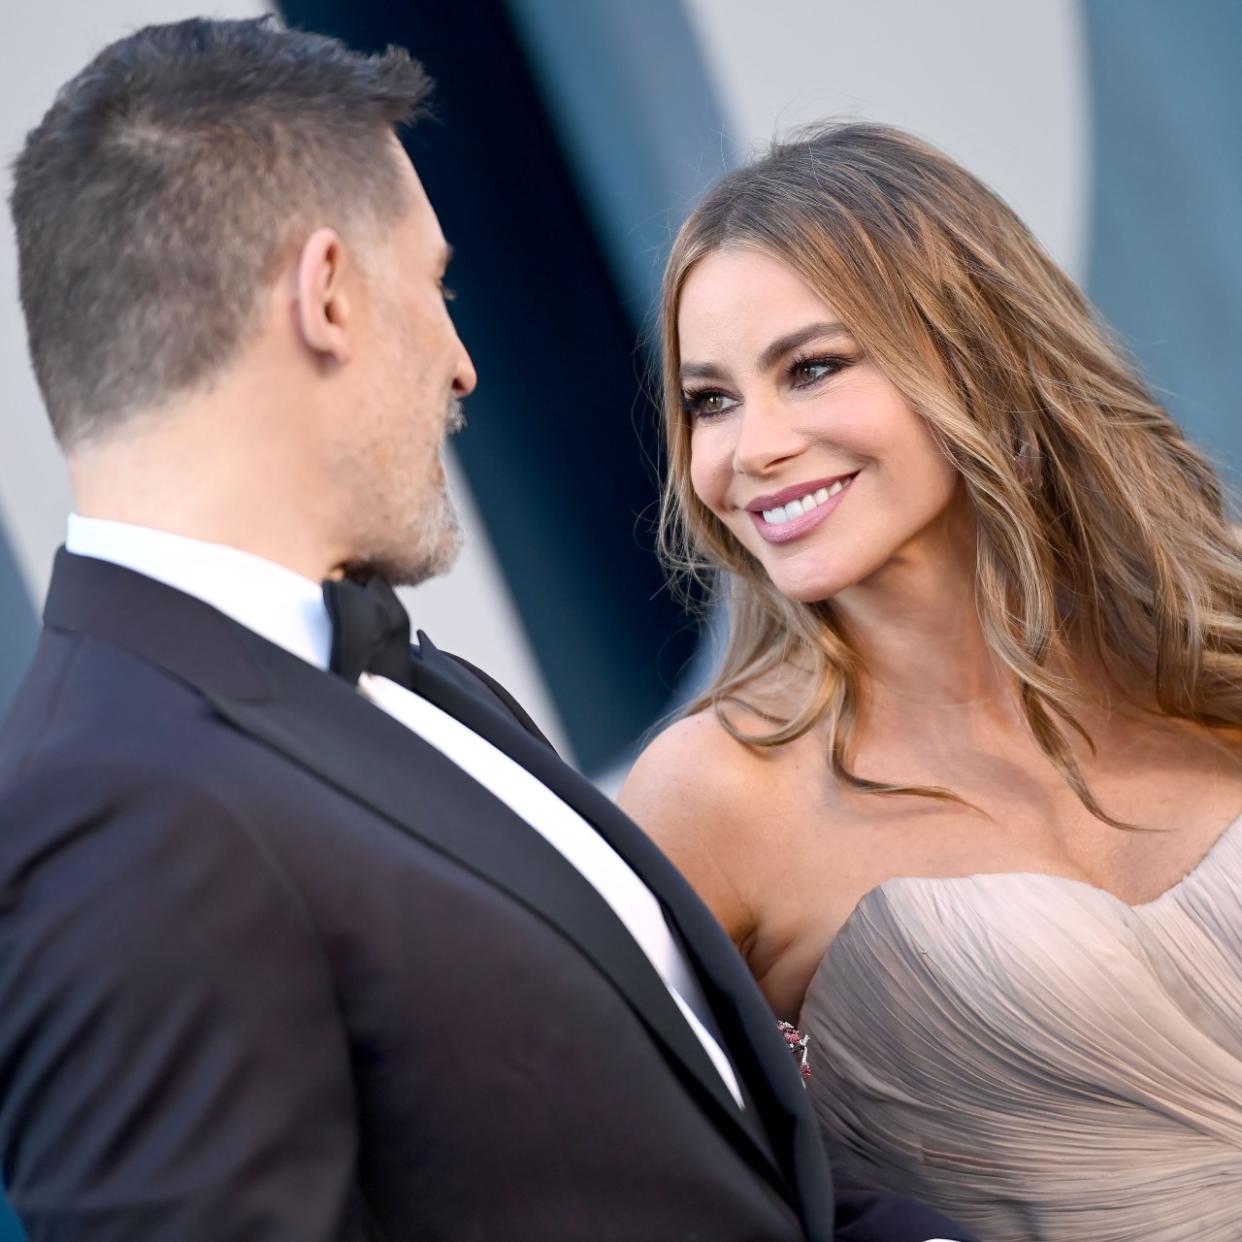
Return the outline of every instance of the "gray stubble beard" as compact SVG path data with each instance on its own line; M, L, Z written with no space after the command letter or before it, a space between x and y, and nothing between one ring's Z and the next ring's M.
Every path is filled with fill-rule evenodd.
M419 532L419 554L416 559L403 554L376 558L373 567L395 585L414 587L449 571L455 563L463 543L463 535L459 518L446 489L442 489L433 534L425 529Z

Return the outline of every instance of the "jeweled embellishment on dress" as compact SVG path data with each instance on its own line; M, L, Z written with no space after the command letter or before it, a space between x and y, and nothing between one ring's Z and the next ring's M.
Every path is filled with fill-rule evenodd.
M804 1085L810 1080L811 1076L808 1053L810 1037L802 1033L790 1023L782 1020L778 1022L778 1028L797 1063Z

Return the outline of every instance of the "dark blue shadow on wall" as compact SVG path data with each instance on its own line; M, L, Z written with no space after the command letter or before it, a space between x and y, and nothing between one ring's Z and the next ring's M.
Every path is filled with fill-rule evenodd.
M1238 418L1239 342L1242 337L1242 74L1237 70L1242 43L1242 5L1233 0L1198 0L1192 5L1171 5L1162 0L1086 0L1084 11L1089 44L1095 156L1092 252L1087 285L1094 300L1140 360L1157 393L1194 441L1207 450L1236 487L1242 471L1242 423Z
M396 6L384 0L287 0L280 6L289 24L334 35L363 51L399 44L425 63L437 83L436 108L441 123L424 123L413 132L407 147L456 253L448 281L459 294L452 313L480 374L478 392L467 401L468 428L454 443L531 643L581 766L590 773L606 769L667 706L671 689L697 645L697 632L668 593L653 551L651 522L656 494L648 463L655 453L655 419L639 393L641 365L635 323L628 312L505 5L493 0Z
M25 1242L25 1235L20 1225L13 1216L6 1203L0 1197L0 1242Z

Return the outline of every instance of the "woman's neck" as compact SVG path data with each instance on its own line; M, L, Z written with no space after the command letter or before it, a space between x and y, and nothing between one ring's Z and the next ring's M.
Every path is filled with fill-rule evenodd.
M973 526L967 530L924 532L922 539L900 551L879 573L834 597L829 606L858 657L869 693L930 706L951 706L1012 697L1014 680L987 643L976 597L976 552Z
M921 718L928 726L972 716L990 727L1028 729L1020 698L1020 680L989 645L976 592L976 565L973 539L968 543L903 554L872 579L833 598L830 607L860 663L865 714L898 712L909 727ZM1074 717L1092 732L1142 708L1111 688L1107 670L1089 654L1089 644L1076 640L1054 652L1045 670L1072 690Z

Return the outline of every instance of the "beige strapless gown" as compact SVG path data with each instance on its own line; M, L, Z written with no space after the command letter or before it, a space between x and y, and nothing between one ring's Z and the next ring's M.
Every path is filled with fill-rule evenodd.
M799 1025L811 1038L811 1099L842 1159L876 1186L919 1197L994 1242L1239 1242L1242 1238L1242 817L1184 880L1153 902L1132 907L1085 883L1032 873L892 880L866 895L839 935L810 985Z

